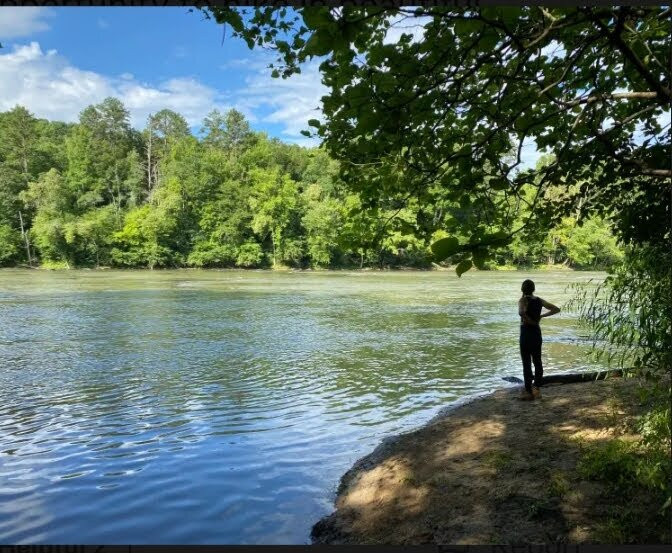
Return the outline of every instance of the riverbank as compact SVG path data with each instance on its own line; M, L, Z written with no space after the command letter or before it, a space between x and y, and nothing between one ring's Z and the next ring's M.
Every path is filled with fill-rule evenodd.
M21 265L0 267L0 270L21 269L44 271L119 271L200 271L204 270L213 271L258 271L281 272L332 272L336 271L351 272L402 272L455 271L456 265L443 265L433 264L427 267L402 266L372 267L302 268L284 266L270 267L193 267L189 266L177 267L161 267L157 268L141 267L115 267L107 266L91 267L85 266L71 267L64 264L52 263L31 266ZM574 268L561 264L556 265L520 266L505 265L488 267L480 270L487 272L500 271L509 272L513 271L558 272L597 272L604 271L604 268ZM470 270L474 272L480 271L475 267Z
M637 440L627 424L639 411L638 384L635 379L612 378L604 381L546 386L540 400L529 402L518 401L519 388L500 389L493 394L461 406L434 419L421 428L386 441L369 455L359 460L342 478L336 498L336 512L316 523L312 533L313 543L344 544L402 544L583 543L602 543L604 525L608 524L610 500L604 484L580 477L577 466L585 448L618 436L625 440Z

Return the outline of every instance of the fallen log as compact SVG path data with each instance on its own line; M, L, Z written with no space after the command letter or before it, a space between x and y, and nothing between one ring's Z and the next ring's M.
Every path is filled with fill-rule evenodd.
M612 369L608 370L591 372L561 374L544 376L543 378L542 385L559 383L560 384L594 381L617 377L622 377L624 373L624 369ZM503 377L503 380L515 383L523 383L523 380L517 377Z

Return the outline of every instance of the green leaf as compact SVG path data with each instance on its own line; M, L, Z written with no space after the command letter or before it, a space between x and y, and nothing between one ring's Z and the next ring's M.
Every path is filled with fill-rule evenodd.
M483 242L489 245L506 245L512 241L507 232L503 231L498 231L498 232L485 235L483 239Z
M312 136L310 132L306 130L301 130L300 132L303 136L310 137Z
M509 186L508 182L506 179L502 178L493 178L488 183L490 188L497 191L504 190L506 190Z
M477 31L480 26L479 22L471 19L462 19L456 21L454 27L456 32L459 37L468 36Z
M316 29L330 25L334 22L333 18L329 12L330 8L326 7L307 7L302 10L303 20L309 28Z
M225 21L229 23L235 32L242 33L244 30L244 24L241 15L236 11L231 9L227 11L225 17Z
M315 31L308 40L304 48L304 54L312 56L323 56L329 53L332 48L330 37L326 34L320 31Z
M487 249L483 248L478 248L473 251L472 255L473 263L477 268L481 270L485 269L485 261L489 258L489 253Z
M465 259L458 264L456 268L456 272L459 278L462 274L466 272L471 268L473 264L471 259Z
M357 127L360 132L364 134L371 132L376 129L380 121L380 117L374 112L369 111L365 112L359 117Z
M399 226L399 230L404 234L414 235L416 231L416 229L414 225L406 221L401 220Z
M308 121L308 125L312 127L315 127L319 129L321 125L320 121L316 119L311 119Z
M442 261L448 257L457 253L460 249L459 241L453 237L449 237L438 240L431 245L431 249L434 254L437 261Z

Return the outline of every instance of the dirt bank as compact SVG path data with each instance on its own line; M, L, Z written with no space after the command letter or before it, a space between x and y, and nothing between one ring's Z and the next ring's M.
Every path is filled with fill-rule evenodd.
M616 434L623 436L623 420L638 410L637 383L634 379L614 378L597 382L553 385L543 388L543 398L532 402L518 401L519 388L504 389L460 407L417 430L385 442L372 453L358 461L342 478L336 501L336 512L315 524L312 535L314 543L397 544L428 544L544 543L553 542L596 543L595 530L607 512L601 484L582 480L575 470L584 443L609 439Z

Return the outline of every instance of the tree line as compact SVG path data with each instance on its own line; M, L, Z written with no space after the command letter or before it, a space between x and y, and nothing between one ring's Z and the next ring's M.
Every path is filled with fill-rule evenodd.
M284 143L252 129L240 111L212 111L204 120L197 138L182 115L166 108L148 117L144 130L133 129L128 111L119 99L109 98L83 109L76 124L38 119L21 105L0 115L0 264L57 267L122 267L133 268L222 267L261 268L285 266L299 268L430 267L434 258L430 244L449 234L465 241L459 230L483 209L450 196L438 182L432 195L405 200L393 195L373 202L343 182L339 164L320 148L306 148ZM565 265L578 268L606 268L623 257L607 222L597 216L578 223L578 214L569 214L535 240L521 236L499 249L488 265ZM524 206L510 223L511 229L527 216Z

